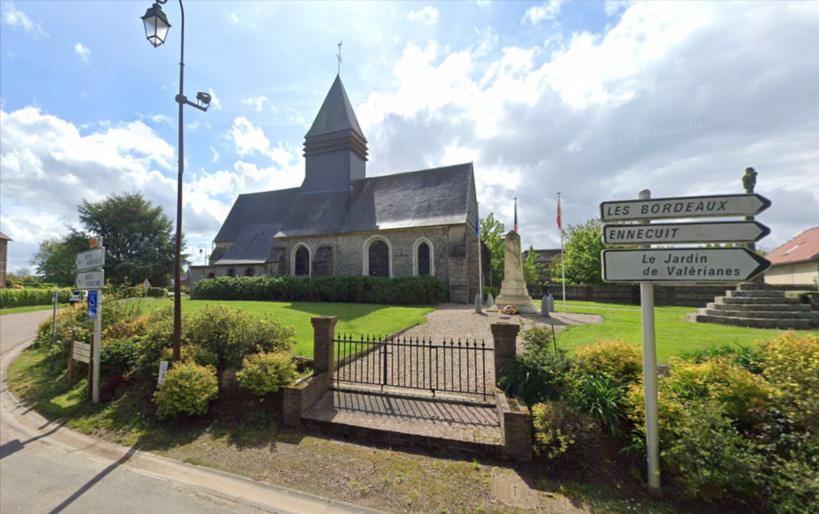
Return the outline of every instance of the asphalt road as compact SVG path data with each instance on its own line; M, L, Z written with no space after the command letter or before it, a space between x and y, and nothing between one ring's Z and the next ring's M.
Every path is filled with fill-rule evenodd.
M286 513L348 514L374 511L223 473L124 448L61 428L58 423L45 420L18 402L7 390L5 380L7 367L20 349L33 339L38 324L49 316L49 311L0 316L0 514L61 512L94 513L220 513L224 512L249 513L269 512Z

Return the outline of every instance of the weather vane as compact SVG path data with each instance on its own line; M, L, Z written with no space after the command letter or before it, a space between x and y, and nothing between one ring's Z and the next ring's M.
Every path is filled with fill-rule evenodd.
M337 53L338 67L337 74L340 75L340 68L341 64L343 61L341 55L341 49L343 41L339 41L338 45L338 55Z

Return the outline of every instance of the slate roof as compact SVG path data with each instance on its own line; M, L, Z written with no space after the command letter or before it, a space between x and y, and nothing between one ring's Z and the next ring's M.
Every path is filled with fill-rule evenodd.
M12 241L12 239L6 235L4 233L0 232L0 240L3 240Z
M337 75L311 127L305 137L310 138L347 130L352 130L360 136L364 137L340 77Z
M354 181L351 192L312 193L296 188L239 195L215 239L216 243L234 242L215 264L222 264L227 261L264 262L270 254L274 241L274 236L289 237L369 231L410 227L431 226L466 223L470 198L474 179L472 162L451 166L366 178Z
M765 257L774 265L788 264L808 261L819 260L819 226L802 231L791 240L777 248Z

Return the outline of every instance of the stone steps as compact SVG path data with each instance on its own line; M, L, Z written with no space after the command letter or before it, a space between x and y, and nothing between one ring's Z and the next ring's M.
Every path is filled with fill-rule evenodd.
M810 311L791 311L787 310L781 311L755 310L736 310L714 309L706 308L704 309L699 309L698 313L704 314L710 316L726 317L749 318L774 319L788 318L791 319L803 319L819 321L819 313L814 313Z
M819 328L819 313L812 312L809 305L800 303L798 299L787 297L784 289L774 288L758 282L740 284L736 289L727 291L724 296L717 297L704 308L698 309L696 313L688 316L691 321L749 327L789 330L794 329L808 329Z
M791 311L796 312L811 312L810 305L798 303L775 303L753 304L730 304L711 302L706 305L706 309L723 310L739 310L738 307L745 311L761 311L774 312L778 313Z
M714 316L699 312L693 315L692 321L714 323L729 325L749 327L787 330L792 329L803 329L808 330L814 328L819 328L819 323L809 319L757 318L722 316Z

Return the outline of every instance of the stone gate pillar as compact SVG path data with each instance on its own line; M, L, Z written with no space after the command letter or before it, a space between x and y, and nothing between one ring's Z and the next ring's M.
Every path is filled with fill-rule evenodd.
M520 325L514 323L502 322L490 324L494 342L494 352L495 380L497 381L505 367L512 363L516 354L516 341L517 335L520 329Z
M337 320L336 316L322 316L310 318L314 329L314 357L313 368L316 375L327 372L331 378L334 371L334 331Z

